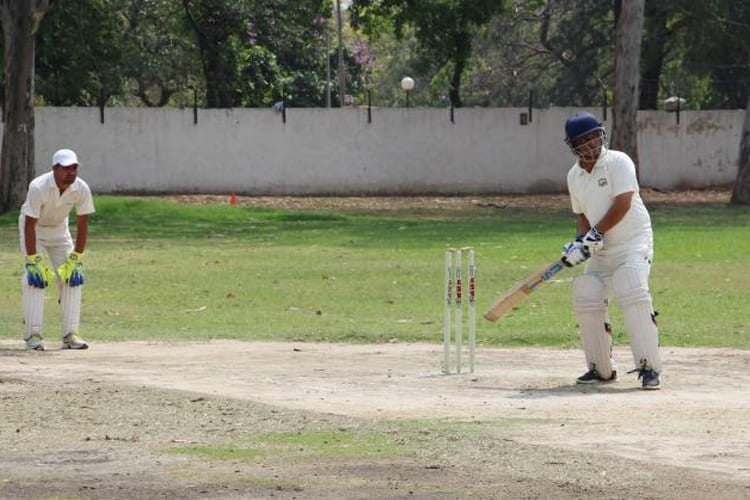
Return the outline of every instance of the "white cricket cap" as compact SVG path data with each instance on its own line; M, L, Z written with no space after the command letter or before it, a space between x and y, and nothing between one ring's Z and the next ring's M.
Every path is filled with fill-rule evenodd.
M78 163L78 159L76 153L69 149L60 149L53 154L52 159L52 165L54 166L59 165L63 167L68 167Z

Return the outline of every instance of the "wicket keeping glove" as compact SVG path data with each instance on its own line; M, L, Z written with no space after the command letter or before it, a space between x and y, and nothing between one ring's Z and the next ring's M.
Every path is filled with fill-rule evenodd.
M62 281L72 287L81 286L84 282L83 269L83 265L82 261L83 257L83 253L72 252L64 263L58 269L58 273Z
M562 252L562 257L561 259L564 264L569 267L573 267L585 261L590 258L591 254L587 246L584 245L582 236L573 241L564 246Z
M54 279L55 275L52 269L47 265L43 256L37 253L38 254L27 255L25 265L27 282L30 286L43 289L49 286Z
M603 238L604 234L600 232L593 226L582 238L583 245L587 247L590 253L593 254L600 250L604 245Z

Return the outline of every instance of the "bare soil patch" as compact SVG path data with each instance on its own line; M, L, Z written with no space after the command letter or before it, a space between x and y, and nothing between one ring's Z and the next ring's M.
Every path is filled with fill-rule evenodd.
M665 348L665 387L660 391L641 391L634 375L623 375L617 384L591 387L577 386L571 382L583 367L579 350L479 348L475 374L441 375L442 346L414 344L357 345L220 341L181 343L146 342L98 343L86 351L25 352L19 342L4 341L0 343L0 450L0 497L5 498L424 498L542 498L653 499L748 498L750 489L750 352L726 349ZM261 456L251 460L214 460L168 451L181 446L230 446L267 432L318 430L376 430L405 445L403 456L307 458L301 449L299 456ZM620 347L615 354L623 369L630 365L629 351Z
M547 194L476 196L404 196L396 197L380 196L376 197L292 196L251 196L235 195L235 201L238 206L295 210L319 210L355 213L405 212L412 211L432 212L436 211L457 212L475 211L479 209L530 208L538 209L569 210L569 196L563 193ZM731 197L731 187L716 187L707 189L693 190L669 191L642 188L641 194L645 202L650 206L677 206L711 204L728 204ZM228 204L231 200L231 194L192 195L186 194L167 197L184 203L197 204Z

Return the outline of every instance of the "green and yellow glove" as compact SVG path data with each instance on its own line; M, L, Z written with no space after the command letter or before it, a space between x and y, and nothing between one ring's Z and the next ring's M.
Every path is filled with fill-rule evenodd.
M81 286L84 282L83 269L83 265L82 261L83 257L83 253L71 252L64 264L61 265L58 269L58 273L62 281L72 287Z
M52 269L47 265L43 256L37 253L38 254L26 255L26 265L25 263L27 281L30 286L43 289L49 286L54 279L55 275Z

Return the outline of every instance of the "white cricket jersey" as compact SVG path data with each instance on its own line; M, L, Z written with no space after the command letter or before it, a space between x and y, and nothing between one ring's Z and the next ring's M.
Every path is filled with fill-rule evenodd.
M580 167L578 162L568 171L567 182L573 213L585 215L592 227L600 221L612 205L616 196L629 191L634 191L630 208L621 221L604 234L604 250L611 250L617 248L636 248L646 246L650 251L653 247L652 229L650 217L641 197L634 164L628 155L622 152L604 148L591 173Z
M95 212L92 195L88 184L79 177L61 195L54 179L54 173L50 171L37 177L30 182L26 200L21 208L21 218L28 216L38 219L36 227L44 232L54 233L56 229L68 231L68 215L74 207L77 215L87 215Z

